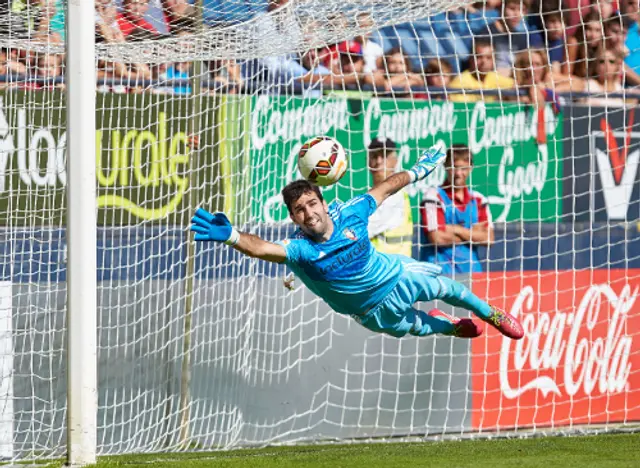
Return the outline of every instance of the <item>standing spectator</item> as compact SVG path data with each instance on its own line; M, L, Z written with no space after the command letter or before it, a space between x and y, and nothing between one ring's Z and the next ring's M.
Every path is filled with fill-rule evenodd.
M124 0L123 5L123 12L117 15L117 21L119 29L126 38L133 32L137 30L144 30L157 35L156 29L145 19L145 15L149 7L149 0Z
M374 22L369 13L360 13L357 18L357 22L359 27L364 30L368 30L368 32L364 32L359 36L354 39L360 43L362 47L365 64L364 70L367 72L374 72L377 68L377 62L384 54L383 48L378 44L370 40L371 34L371 30L374 26Z
M402 254L411 258L413 232L413 224L410 201L406 192L401 190L385 200L369 218L368 231L373 246L380 252L390 254ZM390 139L375 138L368 146L368 164L373 180L373 187L377 186L396 171L398 166L397 149L395 142Z
M531 30L524 18L528 15L529 0L503 0L503 7L502 16L489 27L486 34L493 44L497 71L504 76L511 77L515 58L515 54L523 50L533 48L542 47L543 43L541 35L537 32Z
M498 74L495 70L494 52L492 44L486 39L479 38L474 40L473 48L470 60L470 69L455 77L450 84L450 88L457 88L463 90L489 90L512 89L514 86L514 79ZM450 94L449 100L459 102L495 101L495 97L491 96L485 96L481 94L469 94L462 93L458 94Z
M494 230L487 200L483 195L468 188L467 181L472 169L472 155L467 147L460 145L453 145L448 151L445 166L447 177L443 185L437 188L433 187L427 192L421 206L421 225L423 237L422 242L421 260L438 264L443 268L443 274L477 272L482 271L476 247L490 245L494 240Z

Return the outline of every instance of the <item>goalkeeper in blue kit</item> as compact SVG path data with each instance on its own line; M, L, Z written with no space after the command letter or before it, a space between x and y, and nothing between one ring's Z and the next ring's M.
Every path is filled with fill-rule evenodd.
M346 202L327 205L318 187L305 180L293 181L281 191L292 220L298 227L291 238L275 243L266 241L254 235L237 231L223 213L212 214L201 208L193 216L191 229L195 234L195 241L222 242L249 256L276 263L285 263L307 287L337 312L351 316L360 324L372 331L399 337L406 335L425 336L436 333L464 338L473 338L481 335L483 330L479 323L469 318L456 318L436 309L426 313L415 308L415 303L439 299L452 306L465 308L509 338L520 339L524 333L521 325L515 317L490 305L476 296L464 285L446 276L440 276L441 268L435 264L420 262L402 255L392 255L376 252L368 237L368 218L385 199L410 184L423 179L445 160L445 154L435 147L423 153L414 167L407 171L396 173L364 195L358 196Z

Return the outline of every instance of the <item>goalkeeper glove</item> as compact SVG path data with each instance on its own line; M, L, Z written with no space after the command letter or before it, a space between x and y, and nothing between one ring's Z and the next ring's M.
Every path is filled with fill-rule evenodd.
M200 207L191 220L192 224L190 230L196 233L194 239L197 241L210 241L221 242L232 246L237 244L240 238L240 234L232 225L224 213L220 212L212 214Z
M444 162L446 155L439 147L434 146L423 152L417 163L408 172L411 178L411 183L413 183L424 179L440 165Z

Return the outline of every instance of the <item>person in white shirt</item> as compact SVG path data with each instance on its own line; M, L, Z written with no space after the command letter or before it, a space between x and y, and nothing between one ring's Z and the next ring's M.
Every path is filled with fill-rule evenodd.
M395 254L401 254L411 257L412 250L413 224L410 201L406 192L401 190L385 200L369 218L368 232L373 246L382 253ZM375 138L368 147L368 166L372 176L374 188L397 170L398 163L397 152L397 147L394 141L388 139Z

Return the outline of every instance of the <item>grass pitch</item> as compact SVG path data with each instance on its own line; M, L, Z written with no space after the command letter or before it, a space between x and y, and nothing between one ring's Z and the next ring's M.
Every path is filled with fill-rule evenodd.
M133 455L101 458L95 468L125 467L194 468L222 467L227 468L351 468L355 467L374 468L458 467L491 468L511 467L526 468L584 467L611 468L640 467L640 434L612 434L592 436L554 437L523 439L471 440L439 442L336 445L308 446L240 450L228 452L173 454Z

